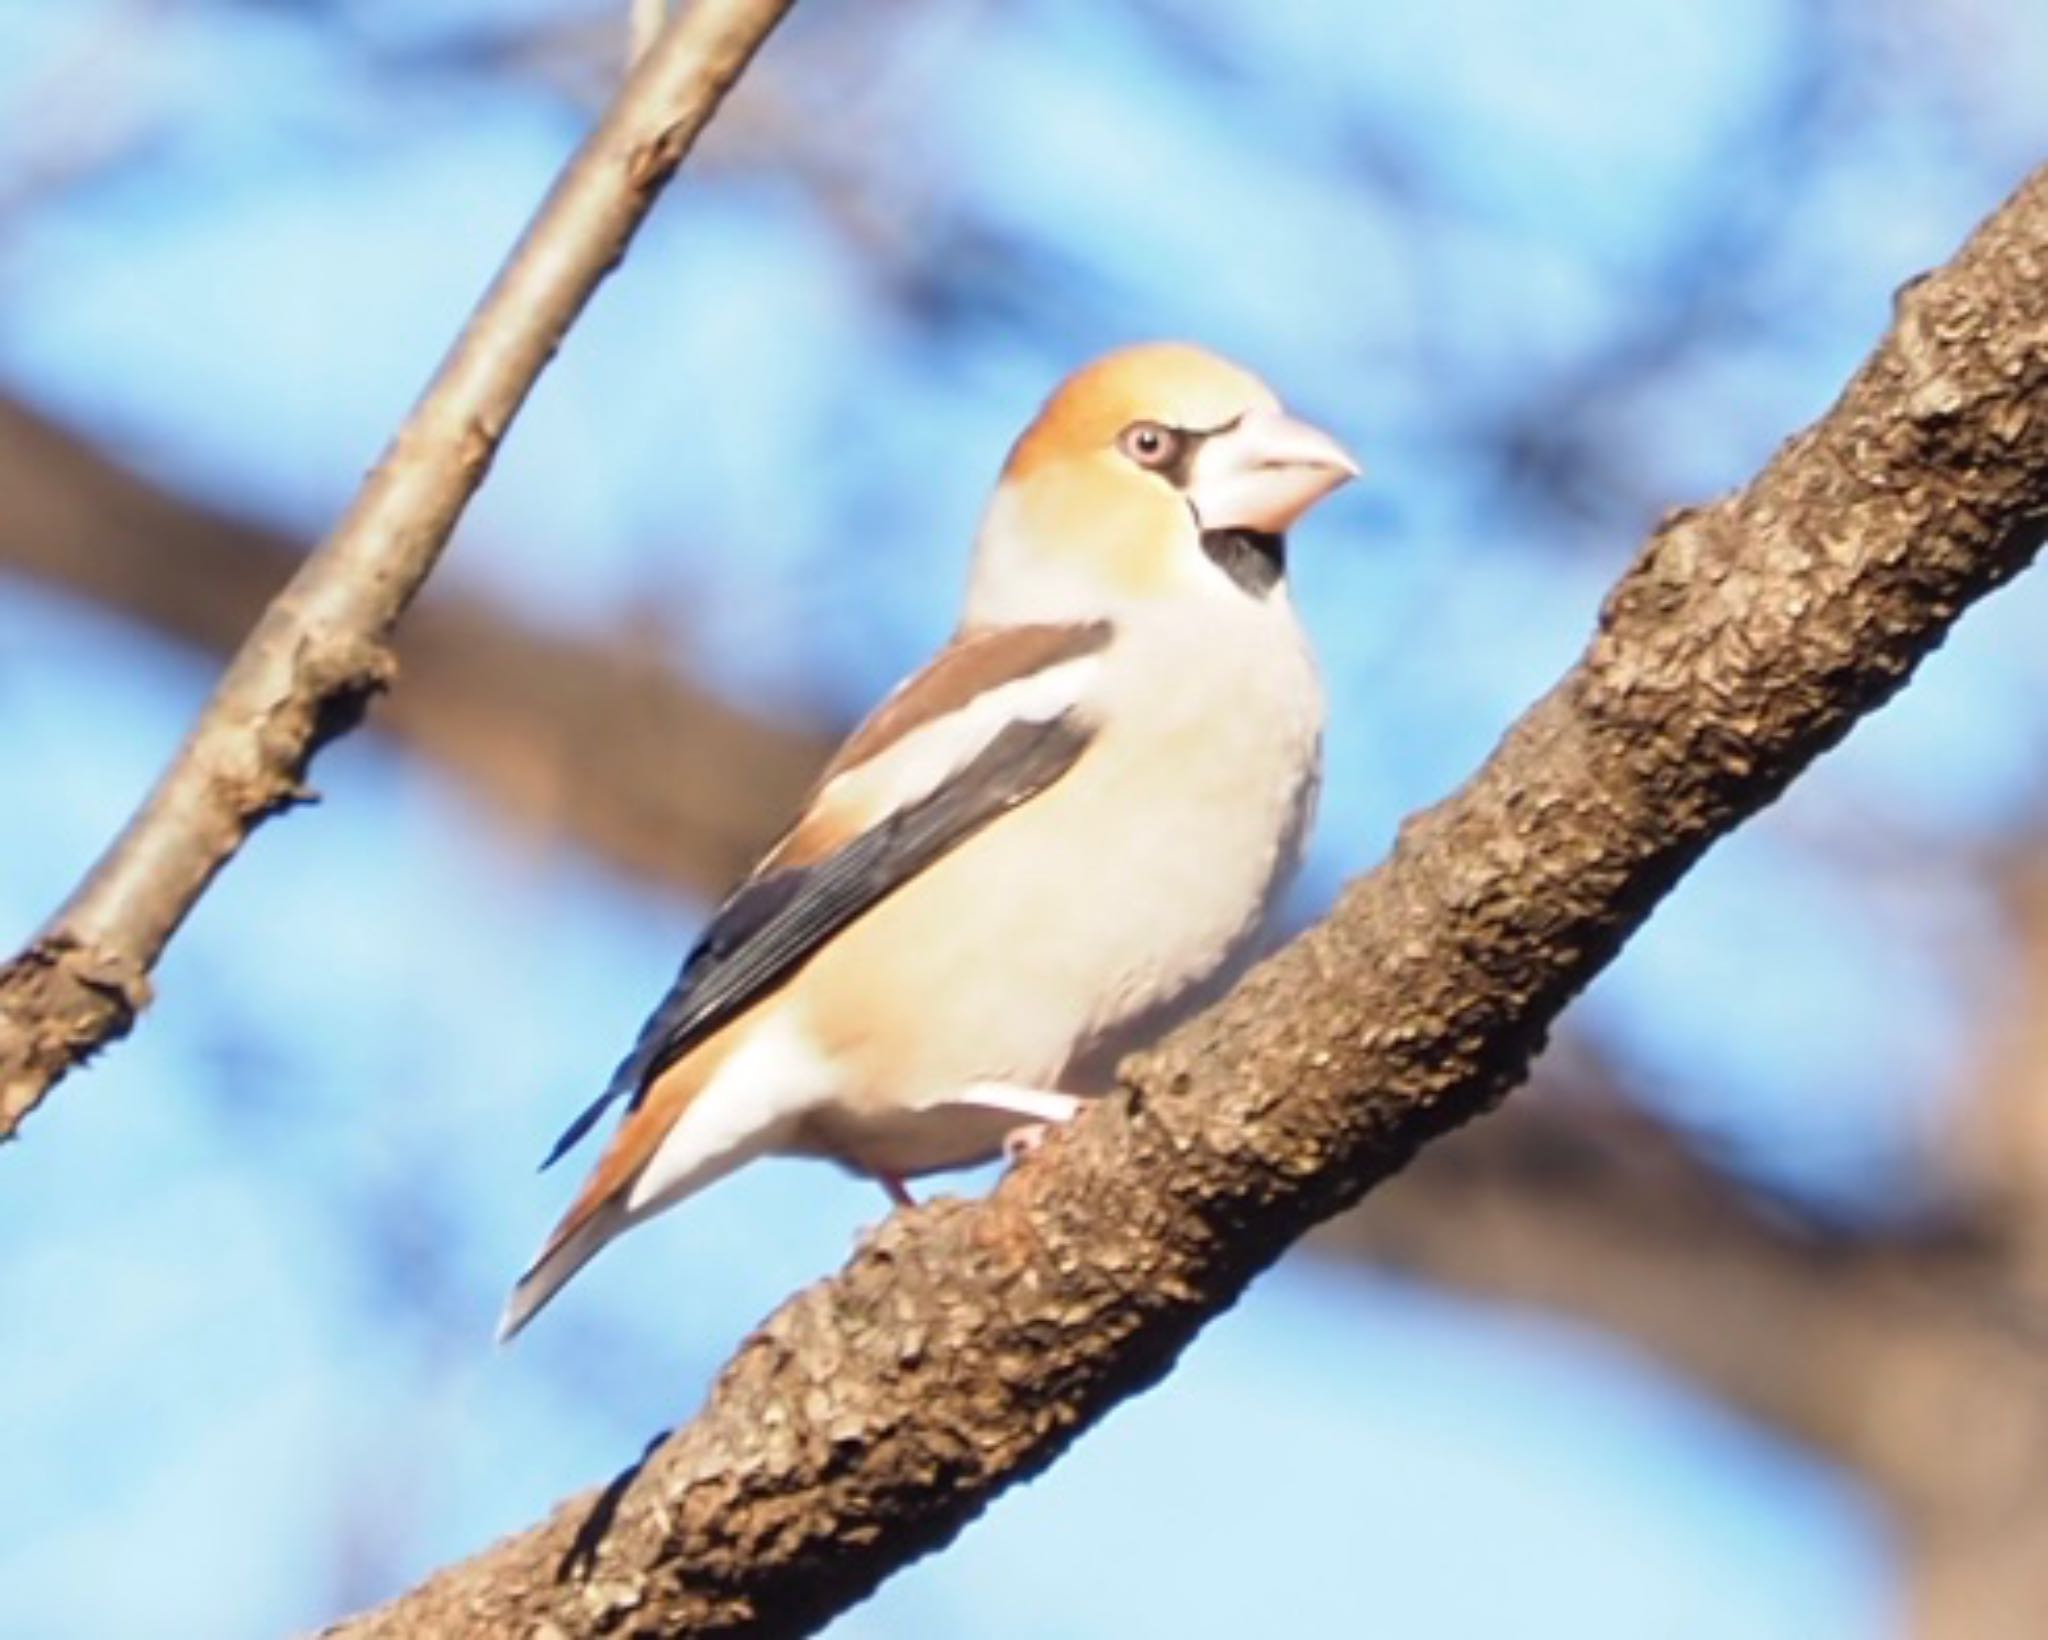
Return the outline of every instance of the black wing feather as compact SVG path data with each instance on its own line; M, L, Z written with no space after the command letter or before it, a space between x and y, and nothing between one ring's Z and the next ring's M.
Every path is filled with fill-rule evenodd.
M1093 731L1071 712L1051 721L1011 723L983 751L927 797L872 827L820 862L752 878L725 901L685 960L673 985L598 1098L571 1123L541 1165L548 1168L585 1136L610 1106L624 1099L633 1110L662 1071L785 980L828 940L993 820L1046 789L1072 768L1093 738Z

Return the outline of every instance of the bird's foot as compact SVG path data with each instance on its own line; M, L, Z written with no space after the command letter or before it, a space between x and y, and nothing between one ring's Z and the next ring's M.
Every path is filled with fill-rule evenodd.
M1002 1153L1005 1163L1013 1165L1025 1157L1040 1149L1058 1124L1050 1122L1033 1122L1013 1129L1004 1136L1002 1143Z
M1013 1164L1040 1148L1053 1131L1071 1121L1081 1110L1084 1102L1076 1096L1056 1090L1022 1087L1008 1084L986 1083L973 1085L962 1097L963 1101L1010 1113L1026 1119L1003 1135L1002 1154L1006 1163Z

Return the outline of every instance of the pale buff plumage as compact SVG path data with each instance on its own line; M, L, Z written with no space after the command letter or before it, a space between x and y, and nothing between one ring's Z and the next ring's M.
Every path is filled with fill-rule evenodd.
M956 779L1008 724L1078 723L1091 738L1063 773L891 888L747 1008L655 1076L507 1308L504 1331L513 1332L606 1240L755 1156L773 1152L826 1156L889 1181L987 1159L1018 1126L1068 1113L1074 1095L1097 1092L1116 1055L1217 990L1249 947L1300 854L1316 792L1323 707L1316 669L1275 563L1241 577L1204 546L1204 531L1252 531L1258 551L1355 468L1329 439L1281 415L1276 398L1253 377L1194 348L1165 344L1116 353L1071 377L1014 447L980 534L960 638L897 694L848 743L763 871L817 862ZM1154 461L1146 425L1187 432Z

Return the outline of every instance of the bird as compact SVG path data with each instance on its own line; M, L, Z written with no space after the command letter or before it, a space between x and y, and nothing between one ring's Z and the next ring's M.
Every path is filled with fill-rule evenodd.
M902 1205L910 1178L1022 1153L1112 1085L1115 1062L1220 992L1251 956L1276 898L1300 862L1319 791L1325 692L1287 583L1287 530L1360 469L1347 451L1240 366L1184 341L1125 346L1079 368L1056 388L1011 449L977 532L959 628L931 662L887 696L832 757L788 828L716 911L604 1091L561 1135L549 1166L617 1106L624 1113L592 1172L508 1298L498 1336L510 1340L605 1244L752 1160L769 1154L822 1157L874 1178Z

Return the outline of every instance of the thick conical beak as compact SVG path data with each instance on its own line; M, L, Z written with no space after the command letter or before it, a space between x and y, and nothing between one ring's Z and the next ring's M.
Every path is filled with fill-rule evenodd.
M1195 462L1187 492L1203 530L1246 530L1279 536L1318 500L1360 473L1359 466L1340 444L1320 429L1274 410L1248 412L1234 427L1206 438Z

